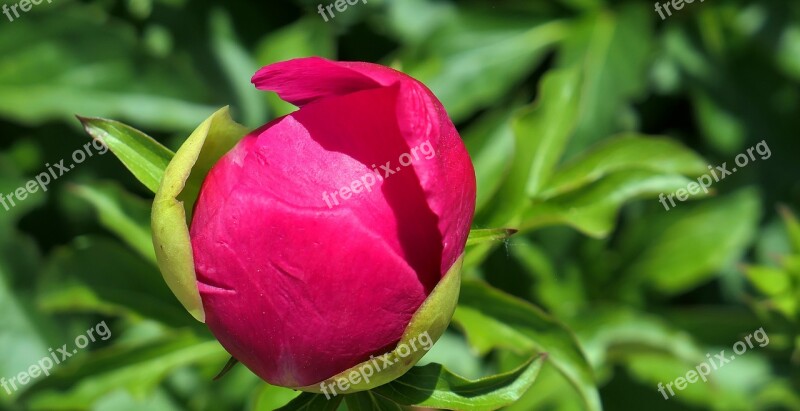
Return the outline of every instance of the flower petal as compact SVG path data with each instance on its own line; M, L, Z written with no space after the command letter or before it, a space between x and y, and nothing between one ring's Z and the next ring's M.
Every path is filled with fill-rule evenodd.
M444 108L431 91L418 81L400 72L375 64L356 62L335 62L316 57L292 60L263 68L254 77L253 82L261 89L275 91L284 99L300 106L378 87L397 87L396 122L408 151L429 142L436 154L430 161L416 162L413 166L427 199L428 206L437 217L443 250L440 266L440 275L444 275L463 251L474 212L476 187L474 170L465 147Z
M193 240L199 288L207 314L206 322L225 348L262 378L273 384L298 387L318 382L367 359L372 355L390 350L402 336L405 328L427 294L413 269L380 238L356 222L349 209L344 208L322 213L315 209L303 209L241 190L231 190L221 184L204 189L230 194L215 219L205 220L206 207L198 207L196 217L208 223L200 229L193 225ZM216 181L236 182L236 175ZM251 255L252 250L264 250L260 255Z

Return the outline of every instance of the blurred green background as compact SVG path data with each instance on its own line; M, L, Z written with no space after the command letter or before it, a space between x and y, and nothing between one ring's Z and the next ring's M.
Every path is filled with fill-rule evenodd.
M693 2L662 21L650 0L489 1L375 0L353 6L325 24L314 1L222 2L177 0L77 1L57 0L40 4L13 21L0 14L0 191L6 196L90 141L73 115L105 117L127 122L175 150L195 126L221 106L231 105L237 121L254 128L294 108L251 86L249 77L262 65L305 55L375 62L398 68L426 83L445 105L464 138L475 163L479 185L476 228L520 227L522 232L503 243L469 247L465 278L480 279L549 313L575 334L593 370L599 394L605 410L800 410L800 227L792 212L800 207L800 143L800 4L796 0ZM44 377L9 395L0 389L0 409L15 410L271 410L288 402L297 393L266 385L241 366L216 383L210 381L229 358L201 324L196 324L169 292L153 262L148 227L150 193L111 154L95 155L10 210L0 209L0 377L10 378L101 321L107 321L113 337L93 344ZM426 358L472 379L515 367L527 353L514 327L480 322L481 305L474 302L457 313L455 324ZM510 410L583 410L581 394L548 363L533 386ZM770 344L753 349L667 401L657 390L657 384L671 382L724 348L730 354L732 345L763 326ZM658 193L671 194L718 164L733 168L734 158L764 140L772 155L757 159L713 186L711 196L698 195L668 211L658 202Z

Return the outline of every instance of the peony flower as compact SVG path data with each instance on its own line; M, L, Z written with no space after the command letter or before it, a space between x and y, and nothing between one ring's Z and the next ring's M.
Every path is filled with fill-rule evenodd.
M196 281L207 325L227 351L264 380L275 385L306 389L396 348L398 343L423 332L437 340L452 317L458 286L431 303L432 295L446 276L459 268L474 211L476 190L474 170L462 141L440 102L423 84L400 72L374 64L307 58L278 63L260 69L252 79L258 89L273 91L300 110L273 121L246 135L213 166L202 184L191 221L190 234ZM424 351L399 362L402 367L376 380L378 384L399 376L423 355Z

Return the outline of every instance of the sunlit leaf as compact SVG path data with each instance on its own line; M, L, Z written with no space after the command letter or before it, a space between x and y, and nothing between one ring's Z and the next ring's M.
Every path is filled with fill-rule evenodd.
M697 176L707 171L706 164L702 158L674 140L634 135L625 135L609 139L587 151L558 169L553 178L548 182L547 187L542 193L541 197L550 197L569 191L598 180L607 175L624 170L642 170L670 174Z
M524 110L517 115L513 123L513 130L515 138L514 156L508 178L499 189L489 221L491 226L515 225L526 205L530 196L540 191L551 176L562 155L573 128L577 113L579 78L576 71L559 71L550 73L543 81L541 88L541 94L536 104Z
M602 409L592 370L573 334L563 325L536 307L525 301L517 299L481 283L465 281L463 287L459 305L453 321L465 332L471 344L480 352L485 353L494 348L502 348L522 353L527 352L547 353L548 359L574 386L589 410L598 410Z
M590 236L601 238L607 236L615 226L617 214L622 206L630 200L654 197L662 193L671 193L688 185L693 181L679 175L666 175L649 171L620 171L580 190L544 201L533 201L529 209L525 212L523 221L520 226L520 230L529 230L557 224L566 224ZM703 196L702 191L697 196Z
M149 136L138 130L117 121L99 118L90 118L78 117L87 133L107 146L119 159L128 170L143 184L154 193L157 191L167 166L175 154Z
M638 3L629 3L613 11L603 10L585 16L574 28L565 41L559 56L559 67L580 68L583 78L580 94L580 109L574 137L568 150L567 157L571 157L600 139L619 132L633 129L635 119L626 118L633 98L644 91L647 81L647 64L652 56L650 51L653 45L652 10Z
M424 406L438 409L455 410L469 409L477 411L486 410L495 410L511 404L522 396L535 381L544 360L546 356L536 356L512 371L472 381L453 374L439 364L432 364L414 368L402 377L386 385L376 388L373 392L403 405Z

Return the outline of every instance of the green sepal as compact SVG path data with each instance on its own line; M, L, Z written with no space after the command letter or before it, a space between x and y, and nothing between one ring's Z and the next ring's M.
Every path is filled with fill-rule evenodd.
M159 268L168 286L187 310L199 321L205 322L205 315L196 281L194 260L189 232L189 224L193 207L198 195L203 181L213 165L239 141L247 134L248 129L232 120L229 114L229 107L224 107L207 119L196 129L175 154L165 171L153 203L152 218L153 243Z
M495 229L474 229L470 230L466 245L470 246L487 243L504 241L506 240L518 232L518 230L513 228L497 228Z

